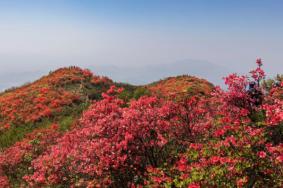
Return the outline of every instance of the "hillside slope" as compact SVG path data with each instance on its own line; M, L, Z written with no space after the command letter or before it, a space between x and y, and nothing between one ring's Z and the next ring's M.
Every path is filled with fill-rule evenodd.
M113 82L109 79L105 77L94 76L90 71L75 67L70 67L68 68L62 68L55 71L30 84L25 85L21 87L8 90L0 95L0 147L6 147L21 139L26 133L31 131L35 128L44 126L58 120L64 118L62 117L79 115L79 112L86 108L90 99L98 99L103 91L106 91ZM47 121L49 123L43 123Z
M59 69L47 75L32 83L16 88L10 89L0 94L0 148L5 148L24 138L26 134L37 128L47 127L54 123L68 120L70 125L75 119L80 117L81 112L87 108L91 100L97 100L101 98L101 93L106 91L112 85L119 87L123 87L124 91L120 94L120 98L128 101L134 98L136 99L144 95L153 95L161 97L169 98L173 96L180 98L195 95L207 95L213 88L212 84L205 80L190 76L184 76L170 77L154 83L143 86L135 86L128 84L113 82L110 78L93 75L89 70L84 70L78 67L68 67ZM62 129L66 129L70 126L65 124Z
M262 84L265 75L259 58L256 70L252 70L250 76L228 75L225 80L228 90L217 88L205 80L186 75L168 78L151 84L140 86L114 82L108 78L95 76L89 71L74 67L60 69L28 85L0 94L1 117L0 148L0 187L216 187L238 187L258 185L260 187L282 187L283 151L282 139L283 113L281 94L283 85L282 81L267 85ZM257 87L247 90L248 82L258 83Z
M170 77L154 83L142 86L135 86L123 83L114 83L110 78L93 75L89 70L85 70L78 67L70 67L56 70L34 82L17 88L10 89L0 94L0 183L9 181L13 187L18 187L22 185L22 177L29 172L25 171L30 166L30 162L46 151L68 132L72 132L79 125L78 120L82 117L82 113L87 110L93 100L100 100L102 97L102 93L107 91L113 85L124 90L117 96L121 99L128 103L133 99L137 99L144 95L152 95L167 99L180 98L196 95L201 96L208 95L214 86L205 80L189 76ZM3 169L6 175L1 175Z

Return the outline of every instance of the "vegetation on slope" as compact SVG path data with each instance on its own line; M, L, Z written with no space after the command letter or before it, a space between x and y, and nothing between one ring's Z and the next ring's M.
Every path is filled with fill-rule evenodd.
M20 88L8 91L1 95L2 102L1 107L9 117L1 116L2 130L1 136L0 167L0 187L163 187L187 187L191 188L210 187L282 187L283 183L283 105L280 93L282 89L282 80L278 86L268 89L262 84L251 85L247 91L248 83L262 83L265 76L258 59L258 67L251 72L250 81L246 76L230 75L224 80L229 90L224 91L204 80L188 76L171 77L156 83L144 86L133 86L128 84L116 83L105 77L94 76L91 72L75 67L60 69L33 83ZM54 94L57 90L59 94L68 93L65 97L70 102L64 102L64 98ZM55 100L62 101L55 106L51 105ZM5 101L4 99L15 100L19 105L14 105L13 101ZM38 104L45 108L33 108ZM47 114L43 113L47 108L51 111ZM31 118L35 109L36 118ZM17 119L13 117L16 113L20 115Z
M195 77L194 76L182 75L183 76L171 77L170 77L160 81L152 83L145 87L147 89L154 95L163 97L168 98L175 98L180 99L192 96L208 96L211 92L213 90L214 86L206 80Z
M56 70L48 75L43 77L35 82L21 87L6 91L0 95L0 149L8 146L23 138L25 134L39 127L45 127L54 122L60 121L69 116L79 116L80 112L88 106L90 98L95 99L100 98L103 91L106 91L113 82L109 79L105 77L93 76L90 71L81 69L77 67L70 67Z

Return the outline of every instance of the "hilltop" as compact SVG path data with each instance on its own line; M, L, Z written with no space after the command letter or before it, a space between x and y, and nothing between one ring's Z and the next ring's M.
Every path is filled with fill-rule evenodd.
M192 96L208 96L213 89L214 87L211 83L204 79L201 79L194 76L182 75L183 76L169 77L167 78L153 83L146 86L145 87L153 94L159 96L163 96L169 98L174 97L178 98L182 98Z
M66 118L73 119L80 115L81 111L85 109L90 99L98 99L101 93L109 88L113 81L105 77L94 76L90 71L75 67L70 67L68 68L62 68L50 73L49 75L45 76L34 82L20 87L8 90L0 94L0 132L1 136L0 141L0 147L6 147L23 138L26 133L31 131L36 128L46 126L55 121L66 121Z

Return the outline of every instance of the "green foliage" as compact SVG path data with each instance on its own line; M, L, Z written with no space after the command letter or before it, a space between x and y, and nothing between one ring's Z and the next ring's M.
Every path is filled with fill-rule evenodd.
M276 145L280 143L283 143L283 123L280 124L276 126L272 126L268 128L266 134L269 141Z
M59 127L60 125L59 130L61 131L65 131L69 130L74 120L72 116L65 116L67 117L63 117L61 121L59 123Z
M192 85L187 88L187 93L188 91L189 96L200 95L205 95L206 91L205 93L204 86L200 84L195 84L193 85Z
M283 74L277 74L277 75L276 77L271 79L267 79L262 82L262 86L267 90L270 91L270 90L276 82L282 82L283 80Z
M253 122L258 124L259 125L266 119L266 115L265 115L266 113L262 110L260 111L252 111L249 116L252 121Z
M8 147L12 145L16 142L24 138L25 135L33 130L37 128L41 128L48 127L51 123L51 122L47 117L40 122L34 124L32 123L24 124L26 125L13 126L8 130L2 133L0 133L0 149L2 149Z
M136 89L133 94L133 98L138 99L143 96L149 96L150 95L150 91L144 87L140 87Z
M148 96L150 95L150 91L144 87L140 86L141 87L135 87L135 89L131 88L127 88L123 90L124 91L119 94L119 98L125 101L130 101L132 99L138 99L143 96Z
M116 83L115 86L117 87L124 88L123 92L120 93L118 97L121 99L125 101L130 101L132 99L138 99L142 96L149 96L151 94L150 92L146 87L142 86L134 86L129 84L121 83Z

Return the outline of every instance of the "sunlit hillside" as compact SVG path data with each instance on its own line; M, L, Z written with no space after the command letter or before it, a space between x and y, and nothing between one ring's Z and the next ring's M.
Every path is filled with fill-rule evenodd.
M260 187L281 187L283 171L283 124L282 81L280 76L273 80L266 80L261 60L257 59L257 68L251 71L249 76L229 75L224 80L227 85L227 91L215 86L203 79L186 75L166 78L147 85L139 86L123 83L117 83L109 78L95 75L88 70L75 67L63 68L56 70L34 82L20 87L10 89L0 94L0 187L191 187L241 187L245 186Z

